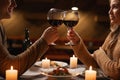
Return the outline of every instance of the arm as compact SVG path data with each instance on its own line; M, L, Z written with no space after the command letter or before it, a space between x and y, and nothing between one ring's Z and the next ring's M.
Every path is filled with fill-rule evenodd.
M10 68L11 65L13 65L15 69L17 69L19 73L19 75L20 75L33 65L34 62L40 57L41 57L48 48L47 44L44 40L40 39L38 40L29 48L24 52L17 56L10 55L10 54L7 50L6 48L1 45L0 46L0 51L2 51L0 54L0 64L1 64L0 69L0 73L3 77L5 73L5 70Z
M69 40L73 40L71 41L76 45L72 46L72 47L75 54L79 59L82 63L83 61L83 65L84 63L88 68L90 65L93 66L95 68L99 67L98 66L96 62L91 54L87 49L82 39L78 34L78 33L71 29L68 34L67 36Z
M92 67L97 68L98 68L98 66L95 60L91 54L87 49L83 41L82 42L82 38L79 43L80 44L78 44L74 46L72 46L73 48L73 50L76 56L78 57L80 61L88 67L91 65Z
M94 52L94 57L97 62L99 66L107 76L109 76L114 79L116 80L120 80L120 58L119 57L120 53L118 52L120 52L119 45L120 44L118 39L118 41L114 46L113 44L112 49L109 49L108 46L110 45L110 41L116 38L112 37L114 35L115 35L117 34L111 31L108 35L103 45L99 49ZM119 35L118 38L119 40Z
M49 28L47 29L46 29L41 37L42 38L40 38L25 51L17 56L10 55L10 54L6 48L1 44L0 45L0 75L5 77L5 70L10 68L11 65L13 65L16 70L17 68L19 75L19 76L23 73L29 68L33 65L34 62L37 62L35 61L45 53L49 46L48 46L49 44L57 39L57 34L56 29ZM52 37L47 37L50 36Z
M100 49L94 52L94 57L100 67L106 75L116 80L119 80L120 78L120 59L118 59L118 61L113 60L108 57L108 56L102 48L100 48Z

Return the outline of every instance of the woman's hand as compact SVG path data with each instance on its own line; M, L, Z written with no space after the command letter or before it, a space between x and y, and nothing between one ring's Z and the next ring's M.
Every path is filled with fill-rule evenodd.
M73 44L78 44L80 42L80 38L79 34L72 29L69 29L69 30L67 34L67 38L73 42Z
M49 27L46 29L45 30L42 35L41 37L46 41L49 46L52 42L53 42L57 40L59 36L58 37L58 32L56 27Z

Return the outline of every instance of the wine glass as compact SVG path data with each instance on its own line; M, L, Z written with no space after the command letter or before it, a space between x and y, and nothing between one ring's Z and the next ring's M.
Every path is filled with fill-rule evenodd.
M69 11L64 11L63 22L67 28L68 33L71 29L73 29L73 26L74 28L77 24L79 20L79 12L76 10L67 10ZM74 45L72 41L71 40L67 43L64 44L66 45Z
M59 27L63 22L63 13L64 11L60 9L54 8L52 8L48 11L47 16L47 20L50 25L52 25L52 27ZM52 45L57 45L54 43L54 42L50 44Z

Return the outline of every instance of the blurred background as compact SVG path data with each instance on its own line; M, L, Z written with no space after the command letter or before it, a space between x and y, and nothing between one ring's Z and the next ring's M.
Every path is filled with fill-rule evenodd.
M25 50L22 49L25 34L24 31L24 30L26 26L29 30L29 32L30 40L33 42L38 39L46 28L50 26L47 21L46 16L47 18L47 13L50 8L57 8L65 10L68 10L75 6L79 8L80 15L80 19L78 24L74 28L79 34L83 39L86 45L90 52L92 52L101 46L109 31L110 24L109 19L108 13L109 9L109 0L16 0L17 4L17 6L14 11L11 18L3 21L8 38L9 49L11 53L11 54L16 55ZM60 60L64 60L64 61L69 59L69 57L73 55L73 52L69 46L65 46L64 43L68 41L66 37L67 30L65 26L63 25L61 25L58 29L60 38L56 41L57 45L55 46L50 46L50 48L42 58L47 57L51 59Z

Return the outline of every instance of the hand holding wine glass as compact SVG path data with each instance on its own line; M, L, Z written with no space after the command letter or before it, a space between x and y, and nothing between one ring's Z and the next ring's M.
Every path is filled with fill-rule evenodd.
M64 11L64 15L63 22L67 28L68 32L72 29L73 29L73 26L74 28L77 24L79 20L79 15L78 11L74 10L76 11L72 10L67 10L69 11ZM72 41L71 41L67 43L64 44L67 45L74 45Z
M63 10L54 8L51 8L48 12L47 17L48 23L51 25L53 25L51 26L56 28L60 26L63 22ZM52 45L57 45L54 43L54 42L50 44Z

